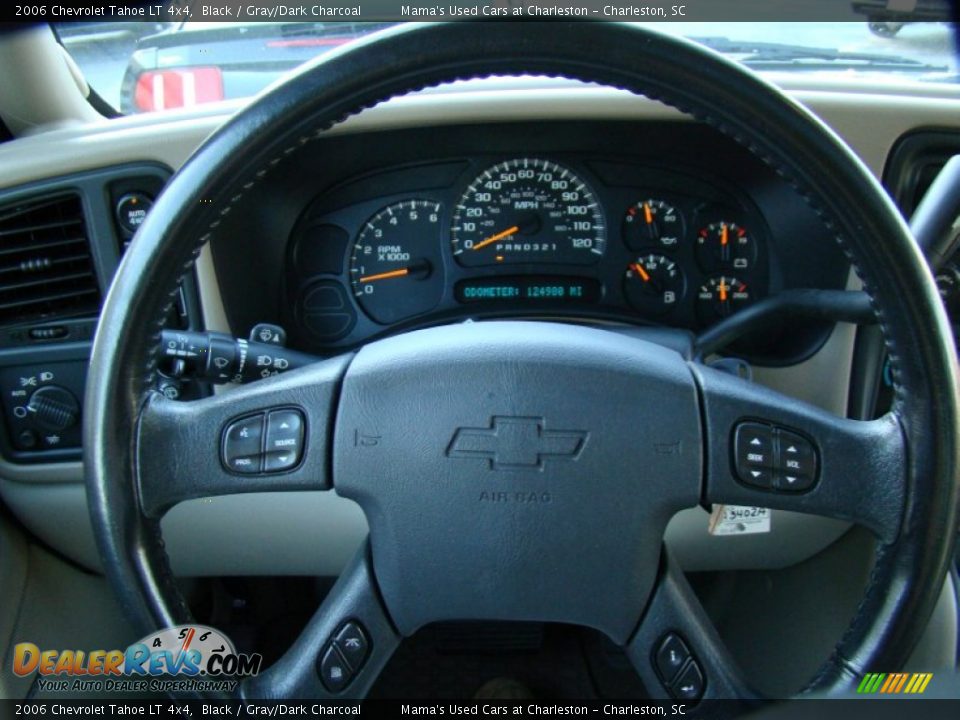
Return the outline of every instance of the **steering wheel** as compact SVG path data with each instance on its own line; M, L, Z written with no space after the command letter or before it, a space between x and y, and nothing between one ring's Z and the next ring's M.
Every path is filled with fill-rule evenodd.
M171 574L158 526L165 511L184 499L257 491L332 490L359 503L369 523L369 537L292 647L276 664L238 686L243 697L354 697L366 694L402 638L431 622L454 619L556 621L595 628L623 647L653 697L755 698L662 541L668 519L682 508L720 503L777 508L841 518L867 527L879 541L875 567L851 625L805 689L826 692L848 689L865 671L898 669L912 650L941 590L955 538L958 494L957 383L948 325L926 266L896 208L852 152L807 110L739 65L690 42L638 27L604 23L462 23L392 28L324 56L250 104L205 142L165 188L122 263L104 306L91 361L84 434L89 503L104 567L129 619L144 633L186 622L191 616ZM345 118L397 95L456 80L522 72L604 84L661 100L719 129L759 156L804 195L846 250L869 294L885 339L896 385L894 408L877 421L851 421L697 363L661 346L598 329L534 322L478 322L409 332L209 399L177 403L154 391L160 333L180 280L228 213L236 213L306 145ZM245 417L302 421L302 460L290 471L255 475L234 474L220 464L220 446L228 424ZM740 444L756 437L782 462L794 442L805 455L803 492L778 479L771 488L740 482L735 469Z

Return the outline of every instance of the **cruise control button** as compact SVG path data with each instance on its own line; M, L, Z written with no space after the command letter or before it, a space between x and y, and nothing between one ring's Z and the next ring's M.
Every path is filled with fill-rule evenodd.
M338 692L345 688L352 678L352 673L333 645L329 645L324 653L319 665L319 673L324 686L331 692Z
M670 683L686 662L690 655L688 648L678 635L671 633L664 638L655 656L656 668L661 677L666 684Z
M670 688L671 695L675 698L690 701L698 701L703 694L705 687L705 682L703 674L697 662L693 660L684 670Z
M358 623L350 621L345 624L335 636L334 642L343 657L354 671L360 668L369 653L369 645L365 634Z

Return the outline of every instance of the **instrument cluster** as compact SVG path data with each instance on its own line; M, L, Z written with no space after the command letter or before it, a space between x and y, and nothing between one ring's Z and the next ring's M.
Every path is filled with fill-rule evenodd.
M295 226L287 252L286 287L301 338L306 345L349 346L392 330L474 317L547 317L589 319L684 328L697 331L739 310L769 293L771 252L766 221L748 196L724 183L722 175L707 178L671 168L615 160L537 155L463 160L389 169L354 179L317 197Z

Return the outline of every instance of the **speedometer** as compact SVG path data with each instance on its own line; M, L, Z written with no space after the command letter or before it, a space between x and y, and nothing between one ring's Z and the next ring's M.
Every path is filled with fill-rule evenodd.
M603 211L589 186L570 169L543 159L522 158L502 162L484 171L470 184L455 208L451 230L452 252L462 266L528 263L548 263L586 265L596 262L603 254L606 242L606 230Z

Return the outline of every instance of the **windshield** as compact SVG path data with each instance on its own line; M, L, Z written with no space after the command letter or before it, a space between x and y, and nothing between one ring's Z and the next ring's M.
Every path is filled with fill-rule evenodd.
M382 22L223 22L215 21L135 22L54 23L59 36L93 88L108 104L125 114L161 111L249 97L309 59L391 24ZM658 22L644 23L703 43L761 72L819 73L825 76L866 76L893 81L955 83L960 79L949 17L949 4L931 3L923 14L877 15L864 8L862 22ZM888 3L877 0L878 7Z

